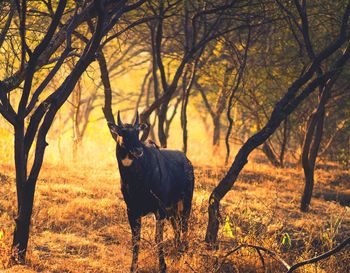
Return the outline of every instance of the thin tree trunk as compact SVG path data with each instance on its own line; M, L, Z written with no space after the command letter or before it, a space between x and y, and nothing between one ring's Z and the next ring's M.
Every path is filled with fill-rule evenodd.
M135 111L134 115L133 120L136 120L136 116L138 112L138 110L140 106L141 102L146 90L147 82L149 82L149 80L148 79L152 71L153 70L149 70L145 75L142 83L141 86L140 94L139 95L135 105Z
M309 210L309 206L311 201L314 184L314 176L315 164L320 144L322 139L325 114L324 108L319 114L315 113L312 115L311 120L306 133L303 147L302 158L302 165L305 177L305 185L303 195L301 201L301 211L306 212Z
M181 121L183 132L183 151L186 155L188 148L188 138L187 121L188 123L187 116L187 108L189 100L190 93L195 79L197 66L200 57L202 53L204 48L200 51L200 52L195 61L192 65L192 69L190 77L188 84L186 80L187 76L187 72L184 73L183 84L183 96L181 116Z
M158 115L154 115L153 123L151 123L148 129L149 131L150 138L155 141L156 137L156 134L154 129L156 124L157 116Z
M215 116L215 118L213 120L213 146L218 147L220 143L220 137L221 129L220 116Z
M217 108L215 112L213 110L211 105L208 100L203 87L197 82L195 82L197 90L199 91L203 100L204 104L206 108L209 113L213 123L213 146L219 146L220 142L221 125L220 118L222 113L225 108L226 102L226 94L221 94L224 92L224 88L221 89L221 93L219 98L218 99ZM215 149L212 151L215 152Z
M100 71L100 75L104 88L104 105L102 109L105 118L107 122L110 122L115 123L115 122L112 109L112 90L109 75L109 73L105 57L101 48L99 51L98 49L97 60L99 65Z
M287 147L288 141L288 134L289 136L288 127L288 119L287 117L284 121L283 133L283 137L281 145L280 153L279 158L280 167L284 168L284 160L285 152Z
M150 121L144 120L141 117L143 115L140 115L140 116L141 122L146 123L149 125L144 131L144 132L141 138L144 142L145 141L147 137L145 138L144 139L144 135L146 136L150 135L150 138L153 140L157 139L154 131L154 127L156 122L157 115L154 115L154 119L152 124ZM151 87L153 83L153 79L152 75L149 79L147 87L146 105L147 109L149 108L150 104L151 91L152 91Z
M243 76L247 60L251 37L251 30L249 27L249 30L245 48L242 61L237 73L237 79L235 85L232 90L229 99L227 109L227 118L229 122L229 124L225 139L226 151L225 165L226 163L227 165L230 155L230 149L229 138L230 138L233 126L233 118L231 117L231 113L233 102L233 100L238 89L241 83Z
M167 112L168 108L168 104L170 100L170 99L171 98L167 99L165 103L163 103L159 111L158 116L158 136L160 144L162 148L166 148L167 146L167 139L164 126L166 119Z
M77 159L78 151L81 141L82 136L79 128L80 120L79 115L80 117L81 101L81 91L82 93L81 86L81 79L79 79L76 86L75 85L75 90L73 90L73 117L72 115L73 123L73 150L72 148L73 156L73 163L77 163Z
M319 103L317 108L310 118L303 145L302 160L302 164L305 176L305 186L303 194L301 201L301 211L305 212L309 210L309 207L311 200L314 183L314 176L315 164L320 145L322 139L324 123L325 115L325 107L327 103L331 96L331 89L340 74L338 72L335 76L330 79L325 83L324 83L320 93L319 99Z
M305 134L302 156L302 164L305 176L305 187L301 202L301 211L308 211L311 200L314 183L314 175L315 163L323 132L323 125L325 113L325 106L330 96L330 90L337 77L333 78L323 84L319 85L319 103L317 109L311 116L309 125ZM315 60L316 56L310 39L308 18L306 5L301 5L298 1L294 1L301 20L301 32L303 36L307 53L311 61ZM322 77L324 73L321 65L318 65L316 71L315 70L317 77ZM349 11L347 6L346 16L348 17ZM343 17L344 20L347 17Z

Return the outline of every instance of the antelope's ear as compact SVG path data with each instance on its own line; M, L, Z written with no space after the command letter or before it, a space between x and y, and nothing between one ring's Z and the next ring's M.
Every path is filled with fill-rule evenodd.
M118 135L120 135L121 130L119 126L111 122L109 122L107 123L113 138L116 140L117 140Z
M144 130L148 128L148 125L145 123L142 123L138 125L138 130L141 130L139 131Z

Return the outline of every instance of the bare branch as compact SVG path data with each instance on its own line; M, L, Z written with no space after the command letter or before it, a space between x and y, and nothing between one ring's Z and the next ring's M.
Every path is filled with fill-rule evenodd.
M28 64L27 72L25 77L25 81L22 94L18 108L18 115L20 118L24 118L28 99L32 85L33 77L36 70L36 66L39 58L51 40L58 26L67 2L67 0L60 0L58 5L54 16L48 29L46 34L39 44L35 49L33 53L30 57Z
M11 5L5 25L2 29L0 35L0 48L1 48L4 41L5 41L6 35L10 27L13 16L15 12L15 8L14 5Z
M222 261L218 267L215 272L217 273L220 272L221 269L223 265L227 258L236 252L243 248L252 248L258 251L262 251L267 254L271 257L277 261L278 261L288 270L292 267L283 259L276 253L264 247L250 244L242 244L230 251L224 256Z
M348 237L336 247L320 255L310 259L300 262L297 263L291 266L282 258L276 253L264 247L256 245L248 244L242 244L236 247L225 255L222 260L215 272L220 272L221 269L223 265L229 256L230 256L243 248L251 248L255 249L258 253L262 261L263 266L264 264L263 259L260 253L260 251L261 251L267 254L274 259L282 264L287 271L287 273L290 273L294 271L298 268L308 264L315 263L321 260L328 258L333 255L337 253L343 249L349 244L350 244L350 237Z
M40 95L48 84L56 74L69 54L69 53L73 51L72 47L71 46L71 37L73 29L75 22L74 18L76 18L76 15L78 10L78 6L77 5L75 12L75 14L68 28L66 36L66 47L62 54L61 54L52 70L49 73L39 86L34 93L30 102L26 110L26 116L31 112L37 102Z
M344 240L344 241L334 248L325 253L315 257L308 260L303 261L293 265L294 266L291 266L287 272L288 273L290 273L294 271L298 268L307 264L309 264L314 263L327 258L333 255L338 252L344 248L349 244L350 244L350 237Z

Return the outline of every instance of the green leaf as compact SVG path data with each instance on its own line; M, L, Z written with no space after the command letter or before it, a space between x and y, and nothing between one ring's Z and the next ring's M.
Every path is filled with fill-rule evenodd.
M289 234L287 233L283 233L281 243L283 246L290 247L291 245L291 238Z
M2 230L0 230L0 239L1 241L4 237L4 231Z

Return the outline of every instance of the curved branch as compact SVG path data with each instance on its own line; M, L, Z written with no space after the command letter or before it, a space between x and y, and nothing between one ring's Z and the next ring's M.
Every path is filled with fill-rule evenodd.
M350 237L344 240L344 241L334 248L325 253L315 257L298 263L291 266L287 272L288 273L290 273L294 271L298 268L307 264L309 264L314 263L327 258L338 252L344 248L349 244L350 244Z
M230 251L224 256L222 261L218 267L215 272L220 272L220 270L227 258L231 255L243 248L252 248L256 250L259 255L263 265L264 265L263 259L260 252L262 251L274 259L279 262L288 270L286 273L290 273L294 271L298 268L308 264L315 263L319 261L327 258L337 253L343 249L349 244L350 244L350 237L349 237L344 240L344 241L334 248L320 255L315 257L295 264L291 266L282 258L276 253L264 247L250 244L242 244Z

